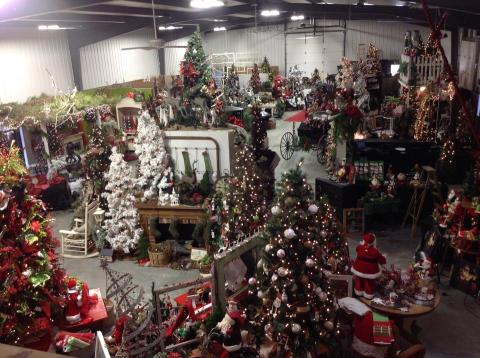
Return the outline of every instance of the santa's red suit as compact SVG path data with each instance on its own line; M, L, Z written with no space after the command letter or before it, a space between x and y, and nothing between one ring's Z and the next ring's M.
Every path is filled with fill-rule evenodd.
M67 284L68 291L67 292L67 297L65 317L67 321L71 324L77 323L81 320L81 316L80 309L82 305L82 295L78 288L76 287L77 283L75 279L70 279Z
M362 296L368 299L372 299L375 291L375 279L381 275L380 265L386 264L386 258L374 247L375 239L375 234L369 233L364 235L362 243L356 248L357 256L351 270L355 277L354 291L357 296Z

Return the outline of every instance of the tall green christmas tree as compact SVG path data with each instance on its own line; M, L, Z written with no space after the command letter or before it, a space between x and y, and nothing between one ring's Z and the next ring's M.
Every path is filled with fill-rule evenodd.
M249 323L261 333L261 330L276 343L282 356L307 357L317 344L323 341L327 343L334 328L333 320L335 312L334 299L328 276L331 271L329 256L331 251L330 244L339 234L332 224L334 220L333 211L324 210L323 204L316 203L312 197L312 190L299 166L283 175L276 203L271 209L272 217L268 222L265 234L266 244L263 257L259 260L257 277L249 279L252 294L256 294L259 301L258 310L250 312Z
M184 79L184 86L182 98L185 99L190 99L198 95L203 86L208 86L212 78L211 70L207 60L207 56L205 53L200 34L197 30L192 36L188 42L187 49L185 53L183 61L181 61L181 65L180 72Z
M261 82L259 69L257 64L254 64L254 66L252 70L251 77L249 81L249 85L252 89L255 94L257 94L261 89Z
M0 148L0 278L2 284L0 288L0 343L25 345L53 329L52 323L61 313L62 296L67 292L64 282L64 272L60 268L56 252L57 242L53 237L46 211L42 202L24 191L23 177L26 173L18 148L12 146L8 149L4 147Z
M262 181L258 174L254 154L251 147L244 145L237 146L237 152L235 158L233 175L228 182L228 190L225 195L223 202L223 209L220 213L219 217L221 225L221 237L226 247L233 242L251 235L257 230L260 230L266 222L267 214L267 206Z
M237 104L240 96L240 92L239 77L236 70L235 65L232 65L225 79L224 90L224 96L229 104Z

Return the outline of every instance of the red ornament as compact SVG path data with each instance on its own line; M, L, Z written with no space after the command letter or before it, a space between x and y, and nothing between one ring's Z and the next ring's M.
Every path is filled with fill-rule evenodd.
M361 119L363 116L362 112L359 110L357 106L353 105L347 105L344 110L346 115L351 118L356 119Z
M135 95L133 92L128 92L127 95L127 97L134 99Z

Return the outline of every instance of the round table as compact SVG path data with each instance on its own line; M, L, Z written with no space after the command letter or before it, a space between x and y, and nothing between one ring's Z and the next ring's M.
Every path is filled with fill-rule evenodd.
M434 304L433 306L428 306L418 305L414 304L410 306L408 311L405 312L398 309L376 304L369 300L363 297L359 299L373 310L384 315L388 316L395 321L398 327L402 329L406 332L415 336L417 335L412 332L411 328L414 323L415 318L428 314L432 312L437 308L441 301L439 289L437 288L435 293Z

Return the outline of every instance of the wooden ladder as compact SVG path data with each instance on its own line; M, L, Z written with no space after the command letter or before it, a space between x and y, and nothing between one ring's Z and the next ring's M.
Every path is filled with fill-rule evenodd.
M423 170L421 180L425 177L425 181L418 185L414 185L414 191L405 216L402 223L402 228L404 228L409 218L412 218L412 226L411 235L413 238L422 212L423 207L428 191L430 190L435 209L443 205L443 201L436 171L435 169L429 166L422 166Z

